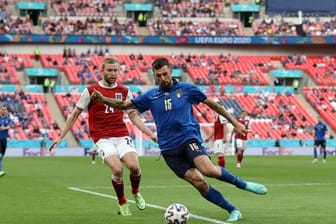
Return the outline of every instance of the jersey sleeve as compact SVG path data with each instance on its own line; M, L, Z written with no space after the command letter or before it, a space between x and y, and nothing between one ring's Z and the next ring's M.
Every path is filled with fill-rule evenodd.
M191 103L194 104L199 104L199 103L204 101L207 97L197 86L192 84L188 84L188 86L185 86L189 89L188 93L189 91L189 96L191 100Z
M131 91L129 89L126 97L126 100L132 100L133 99L133 95ZM129 110L125 110L125 111L127 114L135 110L133 109L127 109Z
M78 101L76 105L78 108L83 109L87 108L89 104L91 99L90 94L87 88L85 88L83 92L82 92Z
M219 114L219 119L221 124L227 124L228 122L228 121L224 116L220 115Z
M149 96L151 92L147 92L145 93L140 95L130 100L132 101L132 102L136 107L139 112L142 113L150 109L150 103Z

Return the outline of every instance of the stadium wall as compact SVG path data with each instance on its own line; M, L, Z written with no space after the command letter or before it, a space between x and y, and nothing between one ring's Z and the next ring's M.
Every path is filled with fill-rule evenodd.
M77 53L81 52L85 52L90 48L92 49L97 46L108 47L111 54L120 54L121 51L124 54L132 54L130 53L139 54L139 53L146 54L169 54L173 53L178 54L182 53L186 54L190 53L203 54L217 54L224 53L222 54L230 53L234 55L287 55L294 54L317 55L335 55L335 47L328 45L180 45L176 46L168 45L126 45L102 45L94 44L96 45L68 44L4 44L2 47L2 51L6 51L8 53L16 53L33 54L34 50L37 46L40 48L41 54L62 54L64 47L68 48L68 47L77 49Z

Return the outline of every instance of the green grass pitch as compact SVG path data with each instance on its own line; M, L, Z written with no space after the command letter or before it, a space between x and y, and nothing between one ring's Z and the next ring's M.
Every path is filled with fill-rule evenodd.
M144 211L137 210L134 204L130 202L130 207L133 217L122 217L117 214L117 203L110 181L110 172L108 168L97 160L97 165L92 165L89 157L42 157L28 158L4 157L3 166L8 175L0 178L0 223L7 224L80 224L161 224L165 223L163 218L164 210L170 203L180 203L186 205L192 215L187 224L222 223L229 217L226 212L203 199L195 189L181 179L176 178L166 165L163 159L158 160L158 157L140 157L143 174L141 186L141 191L147 202L148 206ZM243 215L243 219L237 223L256 224L328 224L335 223L336 213L336 156L330 156L326 164L321 163L311 164L312 156L245 156L241 169L235 168L235 157L229 156L227 160L227 169L246 180L264 183L270 192L266 195L262 196L243 191L228 184L212 179L208 179L210 183L223 193L227 199L238 207ZM132 200L127 168L125 171L125 191L128 198Z

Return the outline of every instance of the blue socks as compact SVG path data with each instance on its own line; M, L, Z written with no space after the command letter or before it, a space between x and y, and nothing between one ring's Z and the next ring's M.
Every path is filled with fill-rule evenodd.
M241 189L245 189L246 187L246 182L238 177L236 176L235 176L225 169L226 168L221 167L222 174L221 177L217 178L218 179L222 181L224 181L228 183L232 184Z
M2 171L2 159L3 157L1 153L0 154L0 171Z
M314 150L314 159L317 159L317 150Z
M326 160L327 154L326 149L324 149L323 152L323 159Z
M222 194L211 186L209 184L209 191L204 195L202 195L204 198L222 208L226 210L230 213L237 208L234 206L227 201Z

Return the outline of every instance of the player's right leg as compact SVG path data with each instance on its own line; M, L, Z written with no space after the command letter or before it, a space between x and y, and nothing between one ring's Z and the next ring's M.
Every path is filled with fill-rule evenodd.
M315 140L313 148L313 159L312 163L317 163L318 161L318 156L317 149L319 145L319 143Z
M126 166L130 171L130 176L131 188L137 208L141 210L144 210L146 206L146 203L143 197L140 192L139 187L140 189L141 175L141 171L137 155L135 152L127 152L122 158L122 159Z
M124 191L123 172L123 168L121 160L120 160L117 148L114 146L118 144L114 137L110 139L100 139L96 144L100 153L102 156L106 165L110 168L112 173L111 182L115 192L118 199L119 211L118 213L123 216L127 216L131 215L127 201Z

